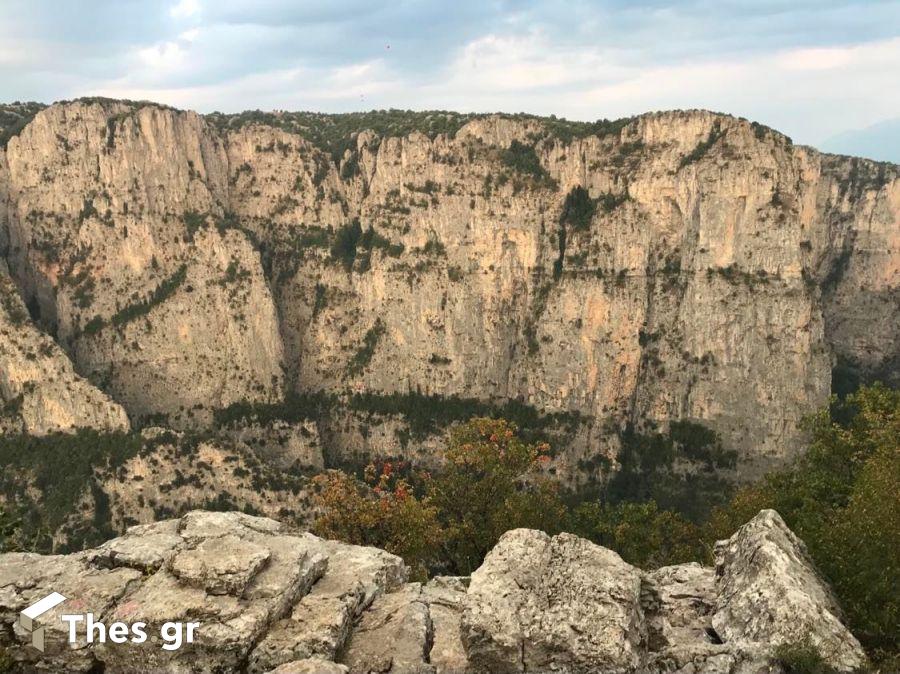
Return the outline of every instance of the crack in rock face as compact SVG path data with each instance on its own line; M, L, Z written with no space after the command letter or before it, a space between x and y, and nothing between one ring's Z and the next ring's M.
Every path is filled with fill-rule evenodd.
M425 584L407 582L408 571L400 558L378 549L325 540L290 529L273 520L236 513L191 512L179 519L138 526L97 548L60 557L11 552L0 556L0 643L21 671L114 672L258 672L336 674L499 674L522 672L641 674L664 671L685 674L781 673L773 654L776 647L807 635L837 671L850 672L866 663L861 646L841 622L835 596L814 570L803 544L773 510L762 512L717 547L715 570L691 563L644 572L624 562L616 553L570 534L550 535L522 528L505 533L471 578L437 577ZM102 622L146 623L148 635L170 621L198 621L196 638L173 651L160 648L160 643L88 643L82 631L70 647L61 614L89 612ZM30 646L31 634L18 623L18 613L54 590L68 599L40 618L47 629L45 654Z

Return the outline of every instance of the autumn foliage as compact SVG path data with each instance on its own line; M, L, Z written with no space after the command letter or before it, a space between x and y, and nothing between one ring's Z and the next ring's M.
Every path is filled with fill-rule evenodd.
M502 534L511 528L528 527L554 531L559 529L565 517L565 508L559 497L556 484L541 473L542 466L549 461L549 446L544 443L525 443L518 436L516 426L504 420L477 418L452 430L444 458L444 467L436 478L423 473L400 478L398 467L391 463L373 464L368 467L362 480L339 472L320 477L319 501L323 513L314 526L318 534L359 544L376 545L403 557L420 577L427 571L460 574L468 574L477 567Z

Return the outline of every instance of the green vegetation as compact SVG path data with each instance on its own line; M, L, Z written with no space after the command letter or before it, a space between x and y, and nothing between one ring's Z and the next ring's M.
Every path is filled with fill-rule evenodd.
M16 516L9 512L7 508L0 506L0 553L14 551L18 551L22 546L21 523L21 518Z
M596 210L596 204L595 200L591 199L586 189L579 185L571 189L565 199L560 217L560 226L568 226L575 230L589 230L591 221Z
M294 423L322 418L335 403L335 397L328 394L315 392L300 394L292 392L288 394L282 402L274 403L259 403L239 402L214 412L214 421L217 428L224 428L255 423L264 425L276 421L285 421Z
M24 325L29 319L29 315L19 297L17 288L11 278L4 274L0 276L0 306L6 314L7 318L13 326L18 327Z
M759 270L755 273L742 270L736 263L732 263L725 267L709 267L707 270L707 278L711 278L716 274L728 282L734 285L743 284L751 288L755 285L767 283L773 278L767 274L765 270Z
M654 501L631 502L627 501L614 504L597 500L585 502L573 508L569 528L575 533L616 551L627 561L644 568L655 568L705 559L707 553L700 527L676 511L660 509Z
M20 435L0 436L0 491L8 502L19 504L23 512L16 519L18 539L30 541L27 548L47 553L51 550L50 535L65 523L89 484L96 467L116 468L138 452L141 446L139 435L120 433L101 433L89 430L80 430L73 434L58 433L42 437ZM96 527L81 540L69 540L70 549L98 543L113 535L106 522L98 521ZM29 486L39 489L41 495L39 504L33 504ZM29 476L28 484L23 479L23 475Z
M187 266L183 263L174 274L160 283L147 299L125 307L112 316L111 323L116 326L121 326L135 319L148 314L155 307L161 304L171 297L184 282L187 274Z
M372 131L380 138L405 136L417 132L433 138L440 134L453 135L470 121L487 118L487 114L440 111L415 111L391 109L356 113L330 114L307 112L277 112L248 111L236 114L213 113L206 116L207 120L220 130L236 130L250 124L258 124L275 127L301 136L329 155L336 165L343 159L347 150L351 151L350 167L341 169L351 178L358 169L352 156L356 146L355 136L362 131ZM604 119L593 122L578 122L561 119L554 116L544 117L522 114L500 114L501 118L538 122L543 127L539 138L554 138L566 143L578 138L618 134L633 118L625 118L611 121Z
M559 429L571 431L583 420L578 413L562 412L543 414L533 407L514 400L508 400L502 403L493 403L477 399L453 396L426 395L416 392L388 394L362 393L351 396L348 403L351 409L377 415L403 417L408 424L411 437L418 440L437 433L455 423L464 422L473 417L488 417L508 420L516 425L525 439L531 441L545 438L548 431Z
M533 178L536 180L542 180L548 177L546 170L541 164L536 152L534 145L525 145L517 140L513 140L509 147L502 152L501 156L501 160L504 165L514 171Z
M373 357L378 344L385 331L384 323L380 319L376 319L375 323L365 334L363 338L363 343L348 363L347 372L348 376L355 376L361 374L371 361Z
M362 228L359 219L355 218L354 220L346 224L337 230L331 250L332 259L342 264L347 271L351 269L356 258L357 252L357 246L362 235Z
M354 268L354 263L358 263L357 270L365 273L370 267L372 250L379 249L391 257L397 257L403 253L405 247L401 244L394 244L388 239L375 231L370 224L364 231L358 219L356 218L338 229L334 236L334 241L331 247L331 258L334 262L339 263L349 272Z
M787 674L837 674L836 670L827 665L819 651L808 638L803 641L793 644L782 644L775 651L776 658Z
M44 104L33 102L17 102L10 104L0 104L0 148L6 148L11 138L18 135L33 118L39 112L45 108Z
M877 384L847 396L843 401L833 400L831 406L808 421L807 426L812 439L807 452L790 469L769 475L761 483L740 489L727 506L714 510L708 525L711 539L725 534L763 508L774 508L806 544L818 568L832 585L846 613L849 626L877 660L900 662L900 635L895 628L900 621L900 597L895 593L900 572L900 397L900 392Z
M611 213L630 200L630 196L627 192L616 194L610 192L606 192L597 198L597 204L603 213Z
M324 512L314 529L321 535L361 544L378 545L398 554L407 553L405 558L421 579L430 572L471 574L506 529L521 527L537 528L556 533L564 517L565 508L558 495L555 483L540 473L540 465L549 460L547 444L529 444L518 438L516 426L503 420L476 418L452 430L444 456L445 468L434 478L426 474L401 477L392 462L368 467L364 482L342 475L323 478L326 485L318 500Z
M684 156L681 160L679 166L679 170L702 159L707 153L725 134L721 127L720 120L715 120L706 139L699 142L692 152Z
M426 479L404 478L403 498L414 497L416 518L443 543L411 561L431 572L467 573L505 530L519 526L569 530L617 550L627 561L647 568L695 560L710 564L714 541L727 537L764 508L775 508L807 545L812 558L838 595L851 627L875 659L894 671L900 649L896 627L900 613L900 599L895 592L900 566L900 393L875 384L839 401L806 422L811 439L807 453L793 465L729 495L730 486L712 481L714 469L727 470L734 466L734 454L723 449L715 433L692 422L673 423L667 433L641 434L629 429L622 433L621 471L596 495L571 494L564 509L556 492L523 456L522 446L531 447L532 457L549 457L549 446L529 443L515 425L500 419L476 418L452 430L445 454L447 468ZM397 546L390 536L373 541L366 537L379 526L352 527L354 511L345 502L339 518L328 522L328 535L356 536L354 541ZM821 671L819 654L802 643L778 651L788 672ZM367 490L357 485L354 499L396 498L395 492ZM369 407L394 413L399 400L366 400ZM511 483L518 485L515 499L506 490ZM322 502L327 518L334 504ZM493 493L501 496L493 502L483 495Z
M153 308L161 304L171 297L184 282L187 274L187 266L183 263L174 274L160 283L150 296L143 300L134 303L119 310L107 321L100 316L96 316L86 323L80 332L84 335L94 335L109 325L122 326L151 312Z
M723 448L717 434L702 425L685 420L673 422L666 433L653 432L641 433L630 427L619 432L621 448L618 458L620 467L603 489L603 499L612 503L652 501L665 510L672 510L694 522L702 522L713 506L722 505L729 496L729 481L722 476L723 472L735 468L736 454Z
M206 225L207 220L206 215L192 210L184 212L183 216L183 220L187 233L188 240L192 241L197 231Z

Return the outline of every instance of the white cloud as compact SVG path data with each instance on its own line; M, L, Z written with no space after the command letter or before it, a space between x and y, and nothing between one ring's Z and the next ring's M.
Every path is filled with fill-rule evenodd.
M392 107L528 112L588 120L629 115L655 109L703 107L749 117L783 130L800 142L816 143L845 129L865 126L896 115L900 102L895 73L900 72L900 38L886 26L895 26L900 4L882 3L864 12L855 0L840 0L819 11L778 0L766 3L709 4L703 0L680 3L576 3L564 13L551 1L509 5L460 0L457 13L447 16L438 0L396 3L385 0L259 0L161 0L140 5L145 14L138 30L116 30L115 2L92 16L77 15L82 31L60 19L60 35L47 30L53 19L49 4L32 12L0 12L0 99L39 97L46 100L96 94L155 100L200 111L266 108L341 111Z
M179 0L179 2L171 7L169 11L170 16L179 19L191 18L198 15L201 11L201 6L199 0Z

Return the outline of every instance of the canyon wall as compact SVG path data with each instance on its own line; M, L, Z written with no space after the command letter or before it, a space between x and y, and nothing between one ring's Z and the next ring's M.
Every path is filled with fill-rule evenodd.
M664 429L672 420L690 420L718 431L726 448L737 450L742 475L751 476L794 455L801 447L800 419L826 402L834 384L874 378L900 382L900 185L898 166L818 153L756 123L702 111L654 113L615 123L589 125L518 116L450 116L446 133L355 131L335 143L321 140L334 118L284 114L205 117L150 104L85 99L41 110L0 152L0 241L9 269L38 324L63 346L79 372L123 406L134 423L163 423L184 429L207 428L218 411L238 403L275 404L291 393L415 395L520 403L542 412L574 415L579 421L554 460L558 474L571 476L598 456L614 456L622 428ZM397 453L404 425L382 414L373 425L346 410L318 422L327 453Z

